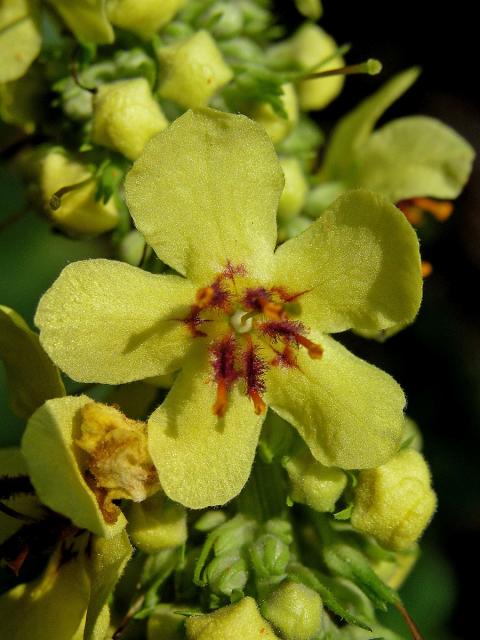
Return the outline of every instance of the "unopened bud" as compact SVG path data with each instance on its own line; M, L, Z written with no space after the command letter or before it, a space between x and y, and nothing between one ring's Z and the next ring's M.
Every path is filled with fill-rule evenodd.
M275 111L270 103L261 103L257 105L246 114L263 126L274 144L281 142L292 130L298 121L298 106L296 93L292 84L289 83L282 85L281 102L287 116L283 116Z
M109 19L114 25L135 33L145 39L149 39L159 30L170 22L178 11L185 5L186 0L138 0L108 0L107 5L107 12Z
M326 182L311 189L306 198L305 209L305 213L312 218L317 218L330 206L335 199L345 191L345 186L340 182Z
M174 44L160 48L157 53L160 66L159 96L171 100L186 108L193 108L207 106L213 95L222 87L232 79L233 73L223 59L221 53L211 35L206 31L197 31L193 36Z
M216 594L230 596L234 590L242 590L246 585L248 578L248 568L245 560L237 554L231 555L226 554L216 557L208 565L206 571L207 580L210 590Z
M363 470L359 473L357 486L355 490L354 507L350 523L357 529L374 536L380 544L387 548L400 551L411 547L420 537L433 515L436 505L436 496L431 487L431 476L427 465L422 455L413 449L407 449L399 453L387 463L375 469Z
M189 617L186 622L186 630L187 640L260 640L278 640L270 625L261 616L254 598L246 597L236 603L219 609L212 613Z
M304 205L308 189L308 185L304 174L298 159L294 157L280 158L280 162L285 178L285 183L283 191L281 195L278 210L278 218L283 221L287 221L297 217Z
M118 224L118 213L113 197L106 202L95 199L96 189L96 182L93 175L86 166L69 158L66 153L59 149L50 149L41 161L40 182L45 209L53 222L65 231L89 235L102 233L112 229Z
M136 78L102 85L95 96L92 123L92 140L96 143L119 152L131 160L135 160L141 153L147 142L155 135L167 127L168 123L158 104L152 95L148 81L144 78Z
M313 590L299 583L286 581L277 588L263 604L261 608L262 614L280 633L283 640L311 640L319 634L323 607L320 596Z
M250 545L249 550L251 561L258 578L267 578L271 576L280 576L284 574L290 558L290 552L288 546L279 538L271 534L265 534L260 537L252 544Z
M243 25L243 17L241 9L236 3L226 2L215 2L201 17L199 21L200 26L210 30L214 37L219 39L226 38L231 38L237 35L241 32Z
M290 497L296 502L303 503L320 512L330 512L334 510L335 504L345 488L347 481L347 476L342 470L331 467L326 467L314 459L310 452L306 448L304 451L289 458L285 465L291 484Z
M127 514L128 524L128 532L134 545L144 552L152 554L167 548L175 547L184 544L187 538L186 512L184 506L168 501L161 492L140 503L131 503Z

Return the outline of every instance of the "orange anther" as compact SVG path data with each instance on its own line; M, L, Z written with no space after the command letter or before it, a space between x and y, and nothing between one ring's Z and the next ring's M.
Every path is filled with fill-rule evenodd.
M225 381L220 380L217 385L217 391L216 400L212 408L212 412L218 417L220 418L224 416L226 412L228 401L227 385Z
M422 210L432 214L438 221L443 222L449 218L453 211L453 204L448 201L438 201L428 198L414 198L413 203Z
M255 390L250 390L249 395L254 405L254 409L257 416L263 413L266 409L266 405L259 393Z
M214 288L210 286L199 289L196 294L196 302L198 306L202 309L208 306L212 301L214 297L215 293Z
M432 274L433 268L433 267L431 263L427 261L422 261L421 266L421 273L423 278L425 278Z
M296 335L296 341L307 349L310 358L315 359L319 359L323 356L324 350L321 346L313 342L301 335Z
M284 312L283 305L269 301L262 304L262 312L269 318L273 320L280 320L283 316Z

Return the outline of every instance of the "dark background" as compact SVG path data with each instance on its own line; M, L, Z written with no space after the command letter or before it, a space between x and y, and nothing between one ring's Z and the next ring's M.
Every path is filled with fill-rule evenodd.
M469 185L457 203L453 217L447 222L422 233L422 255L433 263L434 271L425 284L424 302L416 324L382 345L349 336L349 346L359 355L389 371L405 389L409 401L408 414L420 424L424 437L424 452L430 462L440 507L422 544L422 557L403 591L404 600L427 640L453 640L478 637L476 615L478 604L475 567L480 539L480 472L478 462L480 423L480 213L479 168L477 164ZM463 135L480 151L480 112L477 44L480 38L474 4L464 0L446 4L407 0L402 2L324 0L325 10L320 23L340 43L353 43L347 60L352 63L374 56L382 61L385 69L380 77L350 77L341 96L320 115L321 124L327 127L396 72L417 63L424 69L419 81L387 114L386 119L419 112L437 117ZM28 214L0 235L0 302L13 307L31 321L38 296L50 284L67 261L106 254L102 241L72 241L51 233L43 221ZM1 212L6 216L22 208L21 191L5 167L0 166L0 198L12 208ZM0 398L2 422L0 445L17 441L20 425L9 414L4 398ZM299 20L292 3L284 1L276 3L293 30ZM396 618L393 622L404 635L405 630ZM0 372L0 388L4 383Z
M479 166L477 161L469 185L456 205L453 217L422 240L422 255L433 263L434 271L425 283L424 301L416 324L381 346L354 340L355 351L388 370L405 389L408 399L408 414L417 421L424 435L424 452L431 465L435 486L439 496L439 508L424 542L422 559L404 588L404 598L427 639L432 640L479 637L476 617L478 602L476 572L480 527L480 299L480 209ZM480 108L478 75L478 21L474 15L474 4L464 0L446 4L421 1L390 2L386 1L348 2L325 0L323 17L320 23L339 43L350 42L353 46L347 58L350 63L373 57L379 58L384 66L382 80L411 65L421 65L423 72L419 81L387 114L386 118L421 113L437 117L467 138L480 154ZM379 85L379 78L351 77L344 92L325 114L334 120L341 111L354 107L360 93L366 95Z

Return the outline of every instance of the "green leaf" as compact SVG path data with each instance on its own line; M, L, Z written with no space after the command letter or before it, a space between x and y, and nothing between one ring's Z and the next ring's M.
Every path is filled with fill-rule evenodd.
M333 132L322 169L322 176L325 180L346 179L354 169L357 154L368 140L377 121L391 104L395 102L415 81L419 74L419 68L411 68L395 76L375 93L365 100L339 122Z
M65 395L65 389L58 370L41 347L38 337L15 311L5 306L0 306L0 358L5 366L11 406L15 414L26 419L48 399L60 397Z
M456 198L460 193L470 174L475 153L472 147L460 136L450 128L435 119L421 116L398 118L372 134L360 152L358 172L354 179L354 186L362 186L382 193L394 202L414 197L425 196L448 199Z

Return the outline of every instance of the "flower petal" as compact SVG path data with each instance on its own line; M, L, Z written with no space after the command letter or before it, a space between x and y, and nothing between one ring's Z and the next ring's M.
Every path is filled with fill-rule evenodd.
M264 130L258 125L244 116L224 113L208 109L189 111L150 141L128 175L125 184L127 200L135 223L162 260L181 273L186 274L195 281L204 283L223 268L228 260L235 264L242 263L257 276L265 273L266 265L270 263L276 240L276 210L283 187L283 176L273 146Z
M94 493L86 483L81 467L82 453L75 444L78 415L80 409L92 400L86 396L60 398L47 401L30 419L22 440L22 453L27 464L31 481L40 500L51 509L71 519L74 524L81 528L85 528L100 536L111 537L115 535L125 527L126 521L122 512L114 524L106 523Z
M304 351L298 353L299 369L288 369L272 368L267 375L267 401L274 411L295 426L309 447L314 457L324 465L349 469L375 467L387 461L397 450L401 441L404 422L403 410L405 402L404 394L399 386L389 375L356 357L329 336L319 336L317 340L324 349L323 358L312 361Z
M14 413L20 417L28 419L34 411L49 398L65 396L65 389L58 370L44 351L40 345L38 337L28 326L19 314L8 307L0 305L0 360L4 362L11 404Z
M190 335L184 324L175 320L184 316L195 295L195 288L185 279L171 275L154 275L132 266L111 260L97 259L73 263L66 267L52 286L41 299L35 321L40 330L41 343L54 362L72 378L79 381L118 384L166 373L178 368L190 340Z
M372 134L360 154L358 173L354 179L355 184L384 194L394 202L419 196L429 196L438 198L453 199L459 195L470 174L475 153L472 147L459 135L447 126L432 118L416 116L394 120Z
M170 498L188 507L196 509L223 504L237 495L245 484L252 465L263 417L255 414L251 401L237 388L232 389L229 395L227 412L222 419L213 414L212 409L216 395L215 384L208 380L209 370L206 350L200 344L188 357L186 365L176 380L164 403L154 412L149 421L149 439L150 453L157 469L162 488Z
M41 50L42 38L39 17L39 9L31 2L27 0L11 0L0 3L0 84L18 79L24 75Z
M298 300L302 308L302 319L306 325L330 333L352 328L362 331L375 332L411 322L417 313L421 301L422 283L418 240L414 231L401 212L382 196L362 189L348 192L336 200L327 211L302 234L288 241L276 251L274 265L274 282L293 291L306 291Z
M329 143L321 173L325 180L349 180L351 172L355 170L357 155L367 141L372 132L377 121L382 115L416 80L419 74L419 69L414 67L397 74L372 95L363 101L354 109L343 118L339 122L334 130Z

